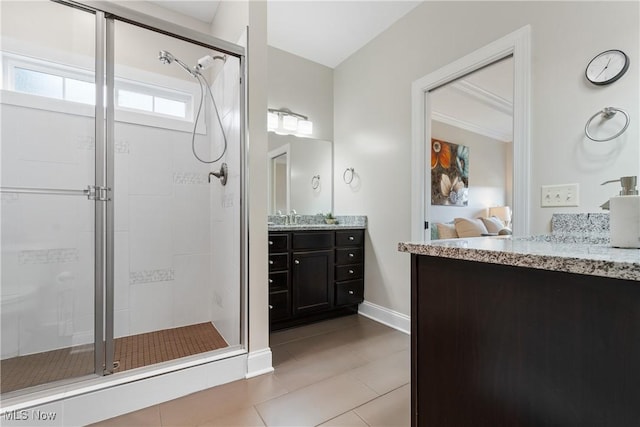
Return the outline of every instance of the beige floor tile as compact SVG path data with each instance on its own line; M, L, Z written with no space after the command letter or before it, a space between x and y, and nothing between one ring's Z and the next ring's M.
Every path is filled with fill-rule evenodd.
M408 349L388 355L359 367L349 372L354 377L365 384L379 394L384 394L410 382L410 350Z
M229 414L204 423L199 427L263 427L265 425L254 406L250 407L242 408Z
M411 421L410 416L411 411L410 406L410 385L406 385L389 393L379 397L359 407L354 410L367 424L373 427L402 427L409 426Z
M160 409L161 418L163 426L172 426L199 425L238 410L284 394L288 391L272 373L247 380L242 380L209 389L161 404Z
M300 359L296 359L283 364L275 368L274 376L290 391L296 390L309 385L354 369L367 363L366 360L347 350L337 351L334 349L331 349L307 355Z
M288 363L296 360L294 356L282 346L271 346L272 354L272 364L274 368L284 365Z
M369 427L354 411L350 411L324 423L317 427Z
M370 362L380 358L405 349L410 349L410 336L402 332L387 328L386 332L370 337L364 337L353 342L349 349Z
M373 391L347 374L339 375L268 401L255 406L267 426L314 426L331 419L353 408L371 400L377 396Z
M90 426L101 427L119 427L124 426L135 427L160 426L161 424L159 405L156 405L146 408L117 417L93 424Z
M342 329L356 324L360 322L362 316L355 315L351 315L314 323L307 325L274 332L270 334L270 345L274 346L289 342L311 337Z

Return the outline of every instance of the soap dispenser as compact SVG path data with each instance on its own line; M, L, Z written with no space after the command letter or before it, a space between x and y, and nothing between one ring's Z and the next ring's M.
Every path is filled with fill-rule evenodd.
M608 207L610 211L610 242L612 246L622 248L640 248L640 196L637 189L637 176L626 176L619 179L605 182L601 185L619 181L622 187L618 196L611 197L608 203Z

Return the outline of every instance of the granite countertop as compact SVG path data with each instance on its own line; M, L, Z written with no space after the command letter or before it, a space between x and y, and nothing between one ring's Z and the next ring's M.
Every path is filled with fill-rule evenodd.
M281 224L268 224L268 231L296 231L319 230L331 230L354 229L366 229L366 225L341 224L339 223L337 224L293 224L289 225Z
M524 267L589 275L636 281L640 281L640 249L623 249L610 247L607 237L599 235L581 235L560 234L528 237L513 237L505 236L451 239L420 243L400 242L397 250L414 254Z
M348 216L344 215L335 217L338 222L337 224L325 224L323 214L317 215L296 215L297 224L284 224L284 216L272 215L268 217L268 231L296 231L319 230L333 230L356 229L367 229L367 216L355 215Z

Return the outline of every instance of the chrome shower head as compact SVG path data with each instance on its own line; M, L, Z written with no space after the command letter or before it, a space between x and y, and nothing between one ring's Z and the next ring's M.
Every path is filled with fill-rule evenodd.
M179 59L175 57L169 52L164 50L160 50L158 56L159 61L164 64L170 64L175 61L179 65L186 71L194 77L197 77L198 73L198 69L192 69L186 64Z
M162 64L171 64L174 60L175 59L173 55L169 52L164 50L160 50L159 52L158 58Z

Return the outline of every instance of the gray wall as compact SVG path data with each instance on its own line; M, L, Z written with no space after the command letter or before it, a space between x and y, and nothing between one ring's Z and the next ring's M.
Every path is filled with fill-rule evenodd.
M340 214L368 214L369 228L366 252L366 300L404 314L410 314L410 267L408 255L397 252L397 243L411 238L411 83L416 80L489 43L529 23L532 30L532 124L531 229L535 234L547 231L551 213L559 211L599 211L598 206L615 192L614 188L599 187L600 182L623 175L638 175L640 160L638 119L640 115L638 58L639 54L639 2L425 2L338 66L334 73L334 136L336 183L334 197L335 211ZM586 120L597 111L608 105L623 107L630 113L633 122L624 136L609 144L591 144L586 141L583 131ZM621 80L608 87L593 87L584 81L584 69L589 60L601 51L614 48L625 50L631 58L631 68ZM575 209L539 209L540 185L580 182L581 207ZM341 172L352 166L360 177L360 187L354 188L341 182Z
M307 116L314 123L312 138L324 140L333 140L333 69L289 53L273 47L268 47L268 107L278 109L287 108L294 112Z

